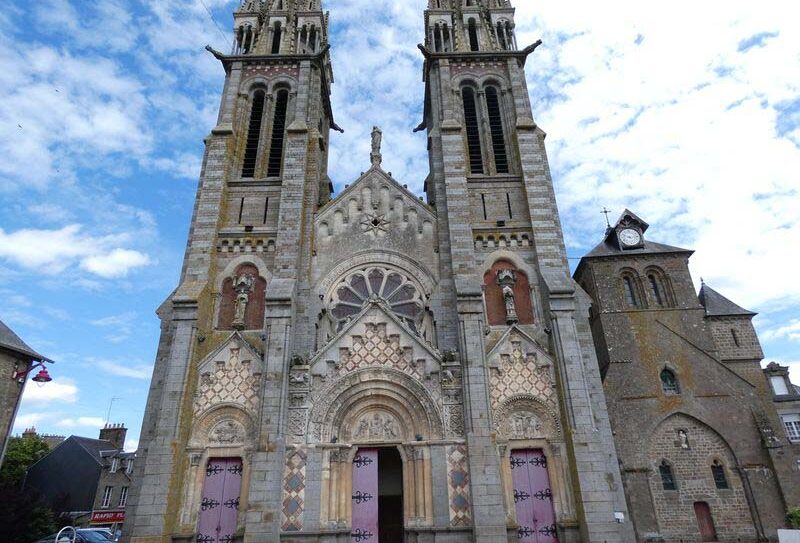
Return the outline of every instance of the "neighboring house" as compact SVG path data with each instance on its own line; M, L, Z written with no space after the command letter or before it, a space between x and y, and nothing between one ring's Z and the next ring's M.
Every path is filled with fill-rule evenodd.
M22 435L23 438L29 437L32 438L37 438L45 442L50 450L52 450L61 443L65 441L66 437L61 435L39 434L34 426L25 430Z
M70 517L76 526L104 526L118 528L124 522L128 488L130 484L135 454L123 452L127 429L120 425L108 425L100 431L99 439L70 436L29 469L25 481L25 486L38 491L57 513Z
M27 378L26 372L31 364L42 361L51 361L32 349L24 342L6 325L0 320L0 432L2 432L2 443L0 443L0 465L2 463L7 445L13 429L14 423ZM22 372L25 377L17 377Z
M794 476L798 478L800 471L800 387L792 384L789 378L789 367L771 362L764 371L771 386L775 407L782 424L785 437L790 444L792 457L794 461ZM795 506L800 506L797 502Z

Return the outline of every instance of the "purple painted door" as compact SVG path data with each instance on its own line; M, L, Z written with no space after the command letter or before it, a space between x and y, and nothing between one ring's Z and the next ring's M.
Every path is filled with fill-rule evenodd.
M237 524L242 478L242 461L238 459L210 459L207 466L198 525L198 532L196 543L232 543Z
M518 525L519 523L518 540L524 543L557 543L557 535L553 502L553 497L547 469L547 460L541 450L514 450L511 454L510 462L512 473L513 493Z
M360 449L354 458L353 465L352 512L352 543L379 543L378 529L379 525L378 506L378 449Z

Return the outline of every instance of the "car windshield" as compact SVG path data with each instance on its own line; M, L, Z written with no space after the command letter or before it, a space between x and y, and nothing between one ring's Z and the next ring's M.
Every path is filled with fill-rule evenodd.
M109 539L103 534L99 532L91 531L79 531L78 534L83 538L86 543L108 543Z

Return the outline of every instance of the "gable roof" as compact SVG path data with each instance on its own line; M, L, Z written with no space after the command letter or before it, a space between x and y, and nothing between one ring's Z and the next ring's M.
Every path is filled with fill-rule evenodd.
M94 439L77 436L72 436L68 438L73 440L91 456L99 465L104 465L102 452L119 450L109 441L105 440Z
M747 316L751 317L757 315L757 313L752 312L741 307L714 290L704 283L699 294L699 300L705 309L705 314L707 317L724 316Z
M53 362L32 349L13 332L7 325L0 321L0 347L10 350L16 353L24 355L36 360L45 360L51 362Z

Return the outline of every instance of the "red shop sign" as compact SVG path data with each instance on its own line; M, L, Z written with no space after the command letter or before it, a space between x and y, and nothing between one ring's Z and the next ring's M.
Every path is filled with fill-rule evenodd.
M91 524L106 524L123 523L125 519L125 511L94 511L90 519Z

